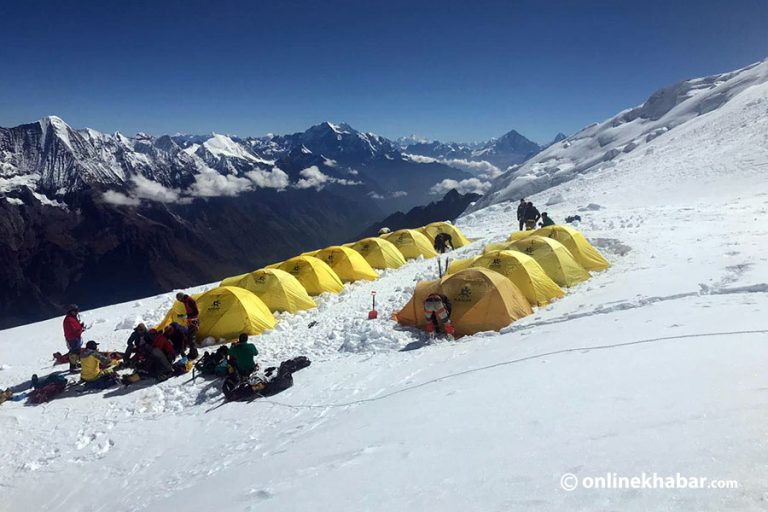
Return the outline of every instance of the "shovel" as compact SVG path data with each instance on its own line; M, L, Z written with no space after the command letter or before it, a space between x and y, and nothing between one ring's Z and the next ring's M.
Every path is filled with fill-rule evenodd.
M377 319L378 315L375 304L375 299L376 293L377 292L373 291L371 292L372 296L372 309L368 314L368 319L370 320Z

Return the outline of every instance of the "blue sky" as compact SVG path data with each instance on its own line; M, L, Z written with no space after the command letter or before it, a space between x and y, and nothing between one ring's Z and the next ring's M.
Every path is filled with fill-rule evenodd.
M299 131L322 120L347 122L356 128L392 137L413 133L443 140L482 140L515 129L539 143L552 138L558 130L568 134L643 101L656 89L678 80L732 70L768 57L768 0L706 1L462 1L293 1L289 0L116 2L9 0L0 2L0 126L13 126L55 113L74 126L127 133L226 133L246 136Z

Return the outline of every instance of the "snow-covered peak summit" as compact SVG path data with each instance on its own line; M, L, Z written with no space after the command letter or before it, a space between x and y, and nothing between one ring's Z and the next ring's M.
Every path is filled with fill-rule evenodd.
M230 136L213 133L211 137L202 144L205 149L212 154L218 157L226 157L250 160L256 160L257 158L245 150L243 146L234 141Z

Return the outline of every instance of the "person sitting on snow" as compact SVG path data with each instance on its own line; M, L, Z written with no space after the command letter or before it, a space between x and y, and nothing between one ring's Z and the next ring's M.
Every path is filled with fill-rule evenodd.
M85 330L85 324L79 320L79 306L72 304L67 307L66 315L63 321L63 325L64 335L68 351L68 357L70 365L70 371L76 371L82 345L82 335Z
M547 212L542 212L541 215L541 224L540 222L541 227L544 227L551 226L555 225L555 222L549 217Z
M257 348L252 344L248 342L248 334L242 333L239 337L238 341L230 346L228 353L230 363L236 370L240 376L249 376L258 366L254 358L259 354Z
M139 323L134 329L127 341L127 347L124 354L124 365L128 367L134 366L136 362L134 357L141 351L141 347L147 345L151 345L152 341L151 337L144 323Z
M172 322L170 325L166 326L163 332L164 336L173 344L174 350L178 355L185 356L185 351L189 343L188 337L189 335L189 330L177 322ZM191 355L193 351L197 351L195 347L189 344L190 352L190 359L194 359L197 357L192 357Z
M86 343L85 349L82 350L80 355L81 367L81 379L85 382L88 387L97 388L104 388L109 387L117 383L114 372L112 368L113 361L109 356L98 351L98 342L91 340Z
M441 324L444 333L452 339L455 331L450 319L451 309L450 303L447 296L435 293L431 293L425 300L424 307L424 311L427 322L426 329L432 338L436 332L440 332Z

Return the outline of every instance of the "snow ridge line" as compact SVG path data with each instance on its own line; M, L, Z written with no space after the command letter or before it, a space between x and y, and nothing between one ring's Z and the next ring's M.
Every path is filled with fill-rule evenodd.
M298 409L315 409L340 408L383 400L387 398L449 379L496 368L555 355L577 352L582 352L594 350L606 350L672 340L708 337L760 334L768 334L768 328L758 330L750 330L688 334L644 339L621 343L592 346L575 347L548 352L500 362L485 366L470 369L439 377L417 384L396 390L377 397L366 398L345 402L330 404L290 404L264 397L258 401L289 408Z

